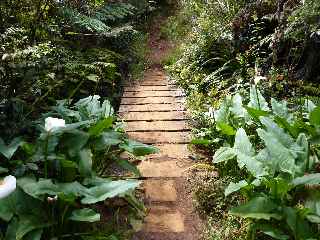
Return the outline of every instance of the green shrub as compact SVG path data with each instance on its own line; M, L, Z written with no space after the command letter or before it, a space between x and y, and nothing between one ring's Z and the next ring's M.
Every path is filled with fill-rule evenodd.
M320 111L311 101L307 102L302 116L294 116L288 108L286 101L278 102L272 98L272 111L268 106L267 102L256 89L252 89L250 95L250 102L248 106L243 108L239 105L236 111L243 110L250 116L242 126L236 131L233 147L222 147L217 150L213 158L215 163L220 163L236 158L239 168L244 168L249 175L236 183L232 182L225 190L226 197L234 192L241 191L242 195L248 199L246 203L230 210L230 214L250 219L251 223L248 232L250 239L255 239L259 232L277 239L282 238L304 239L315 238L319 233L317 228L319 213L314 206L318 200L318 186L320 182L320 176L317 170L319 151L318 143ZM250 133L255 136L248 136L244 128L255 123L257 132ZM221 108L219 112L226 113L225 109ZM295 224L291 220L295 218ZM227 119L232 118L230 115Z
M0 205L0 236L4 236L4 239L28 239L32 237L39 239L63 238L67 236L72 239L76 236L95 234L92 224L101 221L99 209L103 206L105 199L122 198L136 211L144 211L143 205L136 199L133 191L141 183L136 180L117 179L105 176L106 170L110 165L106 159L111 159L121 166L139 175L138 170L129 162L119 157L122 152L126 152L135 156L140 156L157 152L157 149L128 139L122 130L114 127L114 120L113 109L108 101L100 102L98 96L92 96L80 100L71 107L67 107L67 101L62 101L46 116L44 126L42 119L39 122L37 138L31 142L19 137L12 140L8 145L0 138L1 165L0 169L1 175L14 175L17 179L17 190L12 189L4 196L1 188ZM46 117L48 116L59 116L60 118ZM6 183L0 187L7 188Z

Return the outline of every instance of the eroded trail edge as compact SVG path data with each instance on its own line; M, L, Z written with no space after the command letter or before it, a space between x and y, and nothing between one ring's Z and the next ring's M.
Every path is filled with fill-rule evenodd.
M190 141L190 128L187 121L188 117L183 104L184 100L184 93L174 85L169 82L164 72L161 68L155 66L145 72L144 77L140 80L129 84L125 86L122 100L119 111L119 115L124 119L126 130L130 137L147 144L151 144L159 148L160 153L150 156L145 160L139 163L138 167L144 179L143 186L145 194L145 204L148 209L148 213L141 231L137 233L134 239L145 240L197 240L198 219L192 207L192 200L190 195L186 190L186 171L192 164L189 158L189 153L187 145Z

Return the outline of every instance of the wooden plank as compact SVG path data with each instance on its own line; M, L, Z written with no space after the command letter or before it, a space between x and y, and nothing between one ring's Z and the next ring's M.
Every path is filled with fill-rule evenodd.
M169 96L184 96L184 93L181 91L143 91L139 92L124 92L123 97L131 98L132 97L149 97L156 96L154 97Z
M134 112L124 113L118 114L126 121L147 121L166 120L183 120L188 119L186 112L170 111L172 112Z
M121 105L126 105L141 104L139 105L146 104L164 104L178 102L184 102L184 98L178 97L155 97L137 98L127 98L123 97L121 101Z
M128 132L148 131L184 131L189 130L191 129L186 121L155 121L151 122L143 121L138 121L136 122L126 122L125 125L125 130Z
M174 86L141 86L138 85L134 86L129 86L124 88L124 91L127 92L132 92L149 91L165 91L176 90L178 89Z
M172 143L190 143L191 138L188 132L129 132L128 134L130 138L137 140L146 144L153 144Z
M175 103L172 103L168 104L153 104L135 105L121 105L119 109L119 113L128 112L149 112L168 111L182 111L186 110L185 106L183 104Z

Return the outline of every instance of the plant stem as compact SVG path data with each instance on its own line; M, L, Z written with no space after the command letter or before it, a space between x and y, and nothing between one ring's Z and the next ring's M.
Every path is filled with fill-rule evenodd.
M48 178L48 149L50 134L50 132L48 132L46 137L45 144L45 154L44 158L45 156L44 161L44 172L45 178Z
M258 89L257 85L255 85L255 89L257 100L259 110L261 110L260 102L259 98Z

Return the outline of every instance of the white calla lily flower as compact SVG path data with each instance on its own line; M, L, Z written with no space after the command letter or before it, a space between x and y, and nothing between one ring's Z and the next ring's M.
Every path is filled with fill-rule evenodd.
M209 117L213 119L214 119L214 108L212 107L210 107L208 113Z
M56 129L65 127L66 125L65 120L57 118L55 118L49 117L45 119L45 130L48 131L56 130Z
M255 76L254 81L254 82L256 85L261 81L267 80L267 78L262 76Z
M0 180L0 199L5 198L11 194L11 193L15 191L16 187L16 178L13 176L9 175L2 180Z

